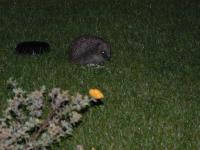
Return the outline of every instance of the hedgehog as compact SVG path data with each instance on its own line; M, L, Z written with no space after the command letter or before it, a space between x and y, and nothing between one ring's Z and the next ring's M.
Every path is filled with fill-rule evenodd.
M108 60L110 60L111 56L111 44L107 42L102 38L96 36L88 35L84 35L82 36L81 36L72 41L69 48L69 58L70 62L77 64L84 65L102 65Z

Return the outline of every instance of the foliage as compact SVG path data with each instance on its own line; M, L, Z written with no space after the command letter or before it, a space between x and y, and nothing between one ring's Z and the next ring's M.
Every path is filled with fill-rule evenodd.
M82 117L83 110L85 110L90 106L92 106L90 102L95 102L94 99L82 95L78 93L74 96L70 96L68 92L60 89L61 88L53 88L47 95L47 91L44 85L41 89L28 93L22 89L17 86L18 85L16 81L12 79L8 79L8 87L11 88L14 95L11 99L8 100L8 106L3 113L3 117L0 121L0 149L5 149L10 150L14 149L19 150L25 149L27 150L40 148L45 149L51 145L52 143L60 141L61 138L72 135L73 128L79 123ZM45 108L45 99L49 100L50 110L48 116L44 119L43 115Z

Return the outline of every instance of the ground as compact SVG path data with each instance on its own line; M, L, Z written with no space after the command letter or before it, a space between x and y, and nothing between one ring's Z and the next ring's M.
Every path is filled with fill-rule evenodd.
M2 111L6 106L6 100L9 96L6 87L6 80L11 76L18 80L21 86L27 90L34 90L45 84L47 88L60 87L69 90L72 94L78 91L86 95L89 88L96 87L103 91L105 96L104 105L94 108L84 116L83 122L76 128L72 137L68 139L64 139L58 144L51 147L54 149L64 149L73 150L76 145L82 144L88 149L93 146L100 150L169 149L198 149L200 146L200 79L200 18L200 2L196 1L160 0L112 0L108 1L104 0L73 0L45 0L41 1L37 0L30 0L8 1L2 0L0 3L0 40L0 106ZM100 36L111 42L112 46L112 58L110 62L106 64L104 68L95 69L73 65L68 62L68 46L73 39L83 34L91 34ZM17 43L26 40L42 40L50 43L51 49L49 53L37 57L16 55L14 49Z

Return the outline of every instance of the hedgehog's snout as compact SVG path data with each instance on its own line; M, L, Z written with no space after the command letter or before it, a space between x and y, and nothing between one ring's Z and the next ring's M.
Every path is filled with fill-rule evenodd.
M110 60L111 56L109 52L103 51L101 53L102 57L106 59L106 60Z

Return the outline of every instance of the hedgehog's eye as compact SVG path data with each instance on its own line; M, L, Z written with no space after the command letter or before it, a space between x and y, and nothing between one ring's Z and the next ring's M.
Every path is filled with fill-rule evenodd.
M106 52L105 51L101 51L101 53L102 57L107 58L108 57Z

